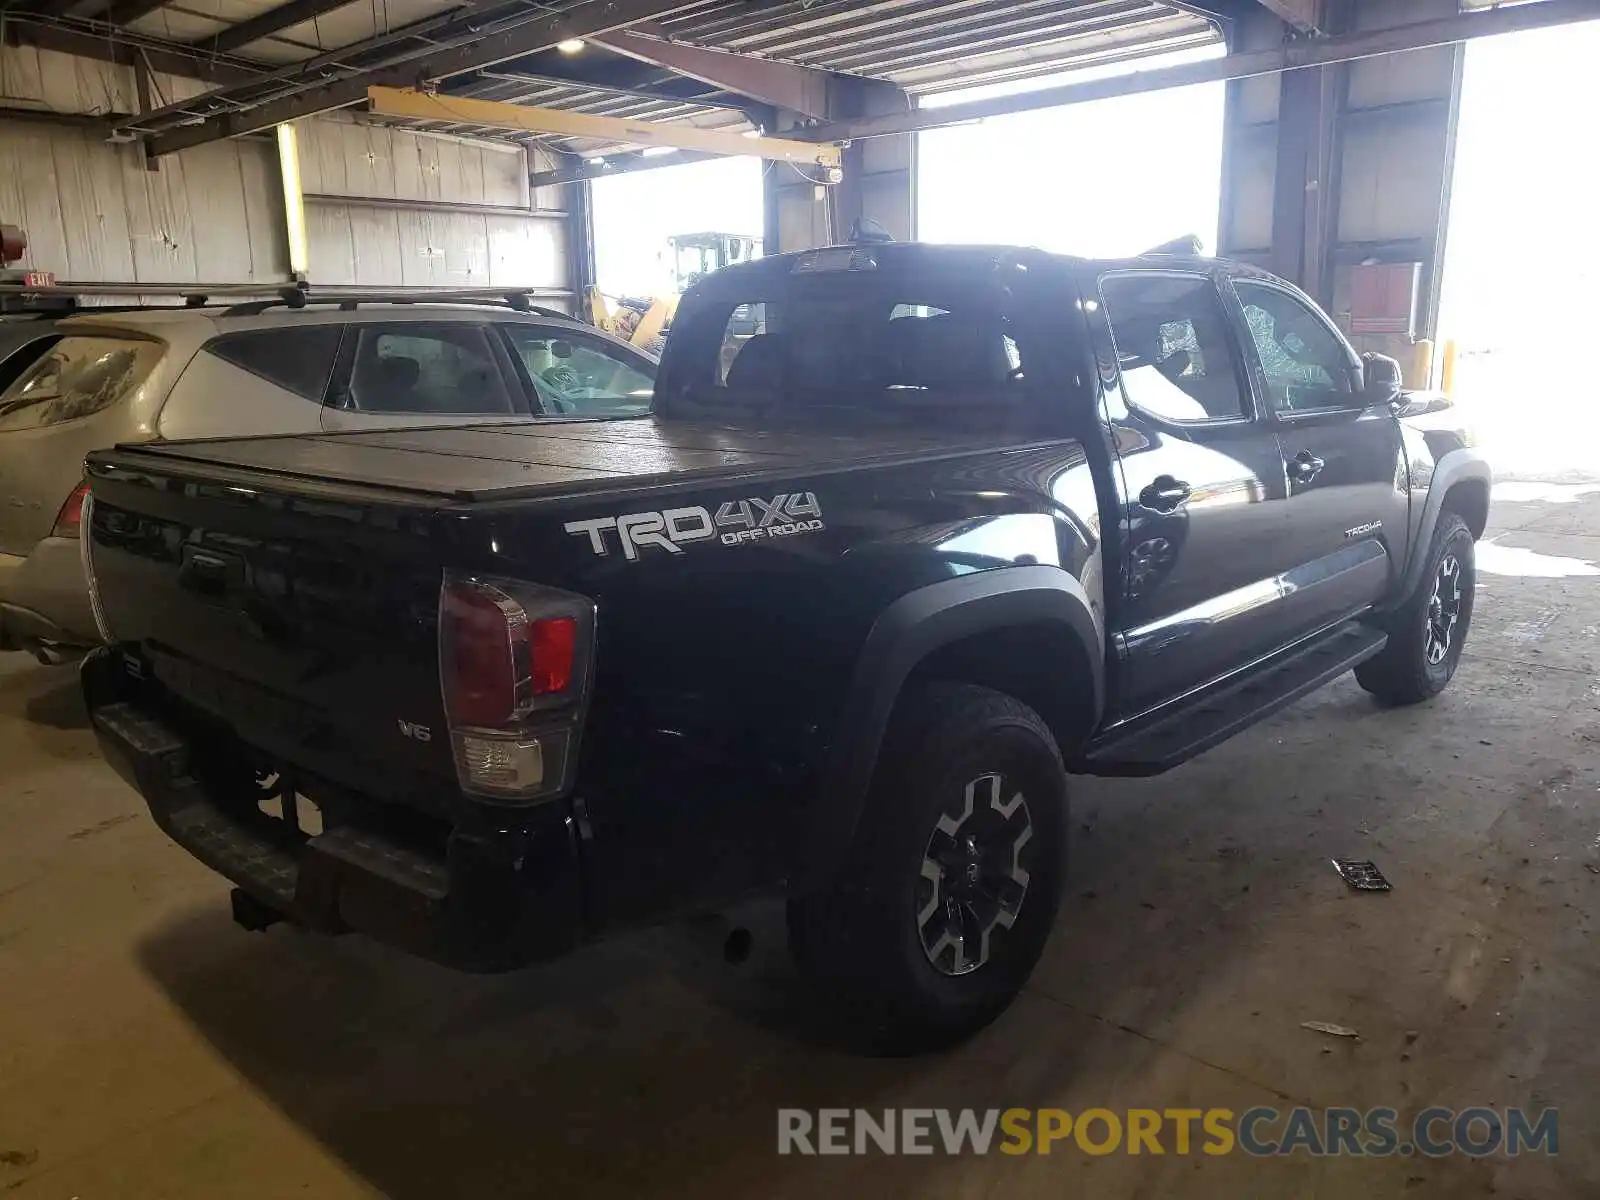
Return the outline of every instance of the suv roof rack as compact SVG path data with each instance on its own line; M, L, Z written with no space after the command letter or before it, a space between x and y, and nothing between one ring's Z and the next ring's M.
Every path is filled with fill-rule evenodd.
M484 305L505 305L514 311L573 321L570 314L532 304L529 291L513 289L440 289L421 291L388 291L380 289L354 289L346 288L312 289L305 285L283 288L276 298L239 303L225 308L220 315L227 316L255 315L279 306L300 310L312 304L337 304L339 311L353 311L363 304L412 304L457 303Z
M515 311L572 321L571 315L532 303L533 289L393 289L378 287L346 287L313 288L305 283L222 284L90 283L65 282L49 287L34 287L0 282L0 313L9 316L61 317L89 313L175 307L145 303L109 305L83 304L85 297L170 297L181 301L184 308L208 308L227 298L237 301L223 308L222 315L252 315L276 307L302 309L311 304L337 304L341 310L350 311L363 303L413 304L440 303L502 304Z

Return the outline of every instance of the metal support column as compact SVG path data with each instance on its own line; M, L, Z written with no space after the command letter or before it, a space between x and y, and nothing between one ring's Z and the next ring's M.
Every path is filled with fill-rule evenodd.
M569 286L574 296L574 316L585 317L590 291L597 281L597 270L591 182L587 178L564 184L567 215L567 250ZM580 164L580 156L564 156Z
M877 222L895 238L905 240L913 236L913 139L910 134L857 140L844 148L839 182L831 182L823 171L800 172L784 164L772 163L765 176L765 237L767 254L845 241L856 223L864 218ZM894 85L859 77L839 76L829 81L829 121L834 123L911 113L908 94ZM789 136L808 136L799 115L785 111L779 117Z
M1341 63L1280 75L1272 229L1272 270L1296 283L1325 306L1333 300L1333 248L1337 242L1338 199L1340 188L1341 120L1348 81L1348 66ZM1353 6L1340 0L1329 0L1323 11L1324 27L1336 34L1346 32L1353 18Z

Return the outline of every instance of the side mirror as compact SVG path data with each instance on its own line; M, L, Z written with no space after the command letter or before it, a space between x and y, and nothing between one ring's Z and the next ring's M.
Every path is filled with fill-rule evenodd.
M1396 359L1376 353L1367 353L1363 358L1364 395L1367 403L1374 406L1391 404L1399 399L1403 386L1403 372L1400 364Z
M1454 406L1452 400L1441 392L1404 392L1399 402L1401 406L1398 415L1402 417L1415 417L1448 410Z

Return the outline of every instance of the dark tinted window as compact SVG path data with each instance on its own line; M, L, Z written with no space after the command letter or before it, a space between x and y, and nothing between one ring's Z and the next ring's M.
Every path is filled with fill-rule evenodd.
M207 350L218 357L307 399L319 402L323 400L338 349L343 326L323 325L228 334L208 344Z
M916 422L929 419L989 427L1003 414L1023 419L1033 412L1026 383L1022 339L995 289L955 288L853 274L791 279L785 293L697 307L676 322L668 352L679 373L672 403L681 397L694 409L721 415L753 410L764 418L842 416L888 422Z
M1160 418L1179 422L1237 418L1249 415L1248 394L1229 339L1225 314L1212 282L1208 278L1151 274L1112 276L1101 280L1101 295L1106 304L1126 399L1131 405Z
M1350 358L1343 344L1310 308L1285 291L1257 284L1240 282L1235 285L1261 364L1266 388L1274 410L1284 412L1351 406L1353 385Z
M358 325L350 331L357 340L346 407L365 412L402 413L435 413L443 415L504 415L523 410L512 399L485 328L475 324L442 324Z

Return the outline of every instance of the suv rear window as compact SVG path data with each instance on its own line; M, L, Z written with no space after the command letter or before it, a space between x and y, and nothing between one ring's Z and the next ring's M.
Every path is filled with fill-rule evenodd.
M135 391L159 361L165 346L158 341L119 337L68 337L62 339L0 394L0 431L47 426L82 418L110 407Z
M766 415L849 414L892 421L919 420L935 413L943 420L993 421L997 413L1022 406L1026 385L1021 337L998 299L853 274L790 279L783 295L717 303L709 300L676 320L668 352L673 361L674 395L694 409L721 417L754 408Z
M272 329L228 334L209 343L205 350L232 364L261 377L305 399L319 403L323 401L343 332L342 325L325 325L286 329Z

